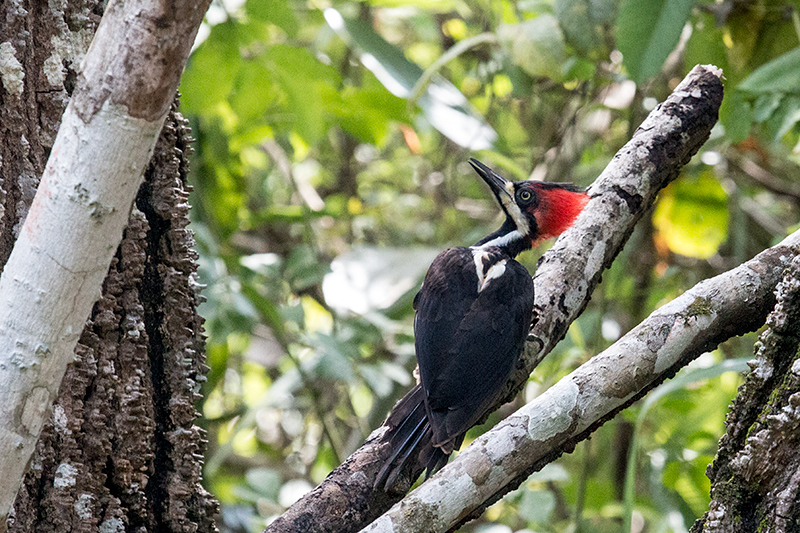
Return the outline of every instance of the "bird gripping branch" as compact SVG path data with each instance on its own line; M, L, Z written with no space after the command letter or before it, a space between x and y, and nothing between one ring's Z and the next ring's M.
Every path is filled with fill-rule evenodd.
M557 236L571 225L588 201L588 196L573 185L529 180L516 182L508 181L477 160L470 159L470 164L491 189L506 217L501 227L471 247L454 247L441 252L432 263L414 300L415 318L415 346L421 382L397 404L385 423L389 428L384 437L392 445L392 454L379 471L374 487L389 490L408 464L425 464L428 476L446 464L451 452L460 446L468 429L478 422L496 402L523 348L533 313L534 287L530 273L513 258L542 240Z

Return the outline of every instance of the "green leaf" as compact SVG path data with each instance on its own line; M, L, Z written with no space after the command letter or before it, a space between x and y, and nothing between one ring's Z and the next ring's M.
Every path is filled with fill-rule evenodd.
M750 358L741 358L723 361L704 368L694 369L682 372L674 378L662 384L648 394L643 403L637 416L631 447L629 451L624 491L624 518L623 531L629 531L634 499L634 489L636 478L636 456L640 447L641 429L643 422L651 408L663 397L673 392L687 387L700 381L717 377L726 372L742 372L748 369L747 362ZM678 479L678 463L670 463L664 470L662 478L666 486L672 486Z
M325 274L330 271L329 263L321 262L311 247L307 245L300 245L293 248L286 262L285 279L292 285L293 289L300 291L321 282Z
M687 43L683 58L685 72L691 70L696 64L712 64L722 69L728 81L726 85L730 84L734 71L730 66L728 59L728 50L725 45L725 35L727 28L717 26L713 16L709 13L699 13L694 22L691 35Z
M402 51L385 40L374 31L372 27L358 20L346 19L334 8L327 8L324 13L326 19L331 28L347 42L351 43L363 52L360 56L361 61L392 94L401 98L409 98L417 81L423 76L423 69L406 59ZM434 75L425 92L418 98L417 103L432 126L444 135L459 145L473 150L490 149L497 138L497 134L465 97L454 85L440 76Z
M247 14L257 20L271 23L281 28L291 37L295 36L299 29L299 23L287 0L247 0L245 6L245 10Z
M501 26L498 30L498 37L507 50L513 63L521 68L532 77L544 77L559 81L563 79L562 67L568 58L563 34L554 16L544 13L533 19L517 24Z
M210 35L194 52L191 56L186 70L182 77L180 90L182 95L181 100L181 108L183 112L198 114L204 112L226 98L233 87L234 81L241 64L241 58L239 50L237 24L229 21L212 27Z
M252 61L247 61L242 64L235 81L235 85L230 96L230 105L240 120L245 123L254 122L263 122L267 109L275 100L277 96L269 71L263 64Z
M702 172L694 178L683 179L673 183L665 190L654 212L653 221L659 233L666 241L672 251L681 255L704 259L712 256L727 238L729 214L726 194L710 169Z
M585 56L604 46L602 31L603 20L609 11L613 11L612 3L605 0L555 0L554 7L555 15L568 43Z
M800 46L761 66L740 83L736 89L753 94L760 94L772 92L794 94L800 94Z
M341 127L363 142L368 142L380 147L384 144L392 130L390 127L392 122L409 122L405 102L401 99L391 94L384 86L377 85L372 87L348 87L340 93L340 106L330 108L331 112L337 115L340 119L339 123Z
M781 124L774 136L776 140L780 139L794 127L800 120L800 98L793 96L784 99L784 104L781 108Z
M756 122L763 122L769 119L774 111L780 106L782 98L782 94L771 93L773 94L761 94L756 100L753 107L753 120Z
M642 83L659 71L667 57L676 46L696 0L622 0L617 21L617 45L623 56L623 63L632 79L637 83Z
M355 378L355 372L353 366L353 348L345 343L339 341L333 337L322 334L316 334L309 339L316 352L314 357L304 361L303 365L313 376L351 383Z
M564 64L562 68L565 80L571 80L588 81L594 76L596 68L595 62L576 57L570 57Z
M275 335L282 343L286 344L286 333L282 316L276 305L271 301L260 294L256 288L249 284L242 284L241 291L259 313L261 320L269 326Z
M245 474L245 478L249 486L254 489L260 496L268 498L277 502L278 493L280 489L282 481L282 477L279 472L271 468L260 467L248 469Z
M753 106L741 91L735 91L725 95L720 110L720 120L725 128L726 137L732 142L741 142L749 136L754 114Z
M523 493L519 503L519 514L524 520L540 524L549 524L550 516L555 508L555 498L551 492L546 490L525 490Z
M287 96L288 101L286 106L293 118L293 124L298 133L308 142L314 142L324 135L327 125L325 114L330 102L330 98L337 94L328 90L330 86L337 87L341 84L341 77L335 69L320 62L307 49L284 45L273 45L260 58L269 72L273 75Z

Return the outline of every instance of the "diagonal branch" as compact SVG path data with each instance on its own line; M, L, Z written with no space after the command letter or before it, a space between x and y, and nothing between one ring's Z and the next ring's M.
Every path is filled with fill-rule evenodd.
M510 400L523 385L533 369L565 334L569 325L585 307L604 270L619 252L638 221L653 203L659 191L677 176L681 168L706 140L715 121L722 98L721 71L711 66L699 66L694 68L666 101L654 109L589 190L592 199L576 222L542 258L534 280L536 289L535 304L539 319L532 331L520 364L509 381L504 401ZM402 493L373 492L372 486L378 471L393 450L381 439L385 429L379 427L367 440L365 444L329 475L325 481L296 503L267 528L265 532L315 531L336 533L357 531L377 517L402 497ZM416 465L409 477L416 478L422 471L424 465ZM412 482L406 480L406 491Z
M575 443L586 438L597 428L692 360L730 337L746 333L760 327L775 303L774 290L792 260L800 251L800 230L778 245L763 252L753 259L728 272L704 281L656 311L613 345L578 368L544 393L477 439L440 472L406 497L364 531L373 533L438 532L453 530L465 522L478 517L484 509L518 486L534 471L574 448Z

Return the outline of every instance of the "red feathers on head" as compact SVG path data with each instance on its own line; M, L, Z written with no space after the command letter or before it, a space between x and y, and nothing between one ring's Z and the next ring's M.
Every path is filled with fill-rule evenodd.
M539 191L539 202L534 214L537 221L538 231L537 240L542 240L557 236L571 226L589 200L589 196L582 192L575 192L558 188L546 188Z

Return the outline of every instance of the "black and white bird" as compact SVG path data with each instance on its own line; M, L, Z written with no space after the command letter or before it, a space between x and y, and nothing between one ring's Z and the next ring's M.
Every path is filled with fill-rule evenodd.
M558 235L570 226L588 201L588 196L572 185L530 181L510 182L477 160L470 159L470 164L491 189L506 217L501 227L471 247L456 247L445 250L434 259L414 300L415 317L414 328L420 383L397 404L385 423L390 428L384 437L392 444L392 454L379 471L374 487L389 490L408 462L426 466L428 476L445 465L453 450L459 448L467 431L482 418L497 400L521 352L531 324L534 298L534 286L530 273L513 258L539 241Z

